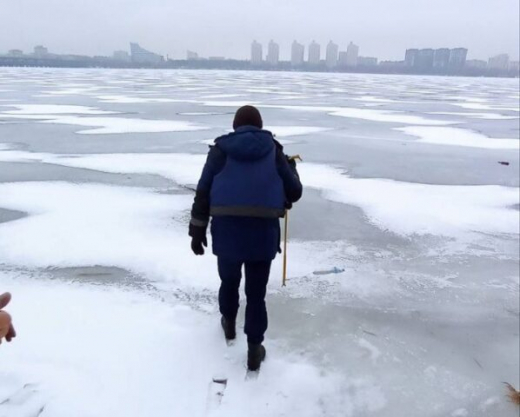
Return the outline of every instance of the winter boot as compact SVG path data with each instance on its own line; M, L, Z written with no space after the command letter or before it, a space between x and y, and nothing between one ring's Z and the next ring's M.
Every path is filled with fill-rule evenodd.
M235 321L233 321L226 319L223 315L221 319L221 324L223 329L226 340L231 341L229 340L234 340L236 337L236 325Z
M261 344L256 344L248 343L248 370L255 371L259 370L261 363L265 359L266 355L266 351L265 347Z

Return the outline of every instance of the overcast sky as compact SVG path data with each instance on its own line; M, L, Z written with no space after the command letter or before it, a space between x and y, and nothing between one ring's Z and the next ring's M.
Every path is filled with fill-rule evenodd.
M492 55L505 52L518 60L519 50L519 0L0 0L0 53L15 48L30 52L36 44L43 44L56 53L99 54L107 55L118 49L127 49L130 41L139 42L143 47L174 58L183 58L187 49L193 50L204 56L213 55L241 58L249 58L251 42L254 38L265 45L271 38L280 43L282 59L289 58L291 42L295 39L307 45L314 39L323 45L332 39L344 50L351 40L360 46L360 55L375 56L381 59L403 59L406 47L452 47L463 46L469 48L469 58L487 58Z

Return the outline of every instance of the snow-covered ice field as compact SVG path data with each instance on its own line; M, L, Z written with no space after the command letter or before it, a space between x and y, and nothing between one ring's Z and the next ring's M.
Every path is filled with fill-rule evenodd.
M520 225L519 160L519 80L429 77L246 72L24 69L0 69L0 290L14 294L10 307L19 335L13 343L0 345L0 417L287 416L481 417L516 416L519 410L506 399L504 381L519 387L519 229ZM266 342L268 357L257 380L245 380L246 340L241 333L236 344L227 348L220 331L216 294L219 283L213 255L197 258L191 254L187 232L192 195L211 140L229 131L234 111L242 104L255 104L262 112L266 126L280 138L288 154L300 154L305 161L299 167L306 196L290 214L289 285L281 289L281 262L275 261L268 294L270 325ZM222 375L229 379L220 407L214 407L208 395L211 378ZM314 272L342 268L343 273L317 276Z

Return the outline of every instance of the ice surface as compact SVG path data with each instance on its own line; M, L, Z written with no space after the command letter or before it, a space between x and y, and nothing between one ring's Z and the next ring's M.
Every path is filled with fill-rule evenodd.
M506 107L492 106L487 104L483 104L478 102L468 102L466 103L453 103L453 105L467 109L474 110L497 110L501 109L505 111L519 111L518 107Z
M240 94L227 94L221 93L223 94L214 94L206 95L203 97L201 98L206 99L213 99L232 98L241 97L244 95Z
M385 98L369 96L363 96L361 97L353 98L353 100L371 103L379 103L383 104L390 103L395 103L398 101Z
M98 110L93 110L89 113L87 108L81 109L69 108L75 106L64 106L67 108L56 108L57 114L49 113L53 108L48 108L22 109L18 111L11 111L0 113L2 117L32 120L36 120L42 123L59 124L93 127L92 129L81 130L76 133L81 134L111 134L134 133L151 133L172 132L193 131L204 130L208 128L206 127L183 121L111 117L81 117L73 114L76 113L87 112L83 114L107 114L102 112L94 113ZM34 114L30 112L34 110Z
M490 138L476 132L463 129L448 127L436 127L411 126L395 129L419 138L419 142L441 145L458 146L473 147L489 149L503 149L518 150L520 147L520 139L510 138Z
M367 109L363 108L341 107L307 106L283 105L268 105L260 104L259 107L268 108L275 108L298 111L309 112L320 112L327 113L334 116L379 122L403 124L428 125L448 125L456 123L454 122L437 120L424 118L419 116L409 115L403 112L395 111Z
M209 112L181 112L183 113L178 113L179 115L184 116L207 116L222 115L227 113Z
M500 114L494 113L483 113L461 112L431 112L428 114L436 115L459 116L471 118L490 120L513 120L519 117L513 116L508 116Z
M305 186L320 190L326 199L360 207L364 211L374 225L384 230L388 230L400 235L429 234L456 237L469 232L517 234L519 229L518 212L510 207L520 203L520 197L517 189L499 186L449 186L407 183L383 179L373 179L351 178L340 169L325 165L309 163L302 163L299 169ZM205 159L203 155L177 154L121 154L57 156L16 151L2 151L0 155L0 160L23 160L40 159L44 162L115 173L150 173L160 175L184 185L192 185L197 183Z
M91 107L72 105L35 104L24 104L22 105L8 105L8 107L14 107L18 110L10 110L1 112L5 114L18 115L67 115L71 114L90 115L99 115L114 114L118 112L106 111Z
M83 126L94 127L94 129L81 130L76 133L83 134L110 134L133 133L150 133L171 132L194 131L207 129L206 127L183 121L142 119L130 118L85 118L70 116L66 117L58 117L43 121L43 123L51 123Z
M98 99L102 102L106 103L129 104L134 104L157 103L165 103L178 102L181 100L177 100L168 98L164 98L156 97L157 98L149 97L133 97L121 95L104 95L102 96L98 96Z
M466 413L472 417L513 417L519 412L505 397L503 380L519 387L518 150L424 144L394 127L441 128L447 119L465 132L478 132L485 143L517 136L518 80L349 74L81 69L0 69L0 90L14 105L57 106L49 109L0 106L0 290L14 293L11 309L20 335L14 343L0 346L0 417L40 416L120 416L205 415L208 386L214 374L225 374L230 381L217 416L401 417L442 417ZM206 155L199 141L229 129L237 105L258 103L266 125L288 127L328 129L309 133L285 152L302 154L306 162L298 166L307 190L289 216L288 287L281 289L281 258L274 260L268 291L270 322L266 343L269 356L257 380L245 381L245 339L242 333L244 300L239 317L239 337L235 346L226 347L218 323L217 290L219 283L213 256L197 257L190 254L187 232L192 193ZM212 132L160 135L80 136L46 120L107 119L160 121L185 117ZM336 267L345 272L317 277L312 272ZM90 112L120 112L125 99L132 114L107 115ZM481 109L456 110L456 103L480 104ZM99 96L112 96L96 109ZM508 168L496 163L508 160ZM104 124L84 128L106 128ZM384 103L371 98L396 101Z
M229 107L238 108L247 105L255 105L255 103L254 102L244 101L227 101L223 100L221 101L204 101L200 103L204 105L204 106L213 107Z
M285 137L307 135L323 132L330 129L325 128L308 126L266 126L265 129L270 131L277 137Z

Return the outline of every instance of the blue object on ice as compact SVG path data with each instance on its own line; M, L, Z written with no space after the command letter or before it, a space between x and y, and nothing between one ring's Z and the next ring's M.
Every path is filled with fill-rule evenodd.
M341 273L345 271L345 269L341 269L337 267L334 267L334 268L330 270L316 271L313 272L314 275L321 275L336 274Z

